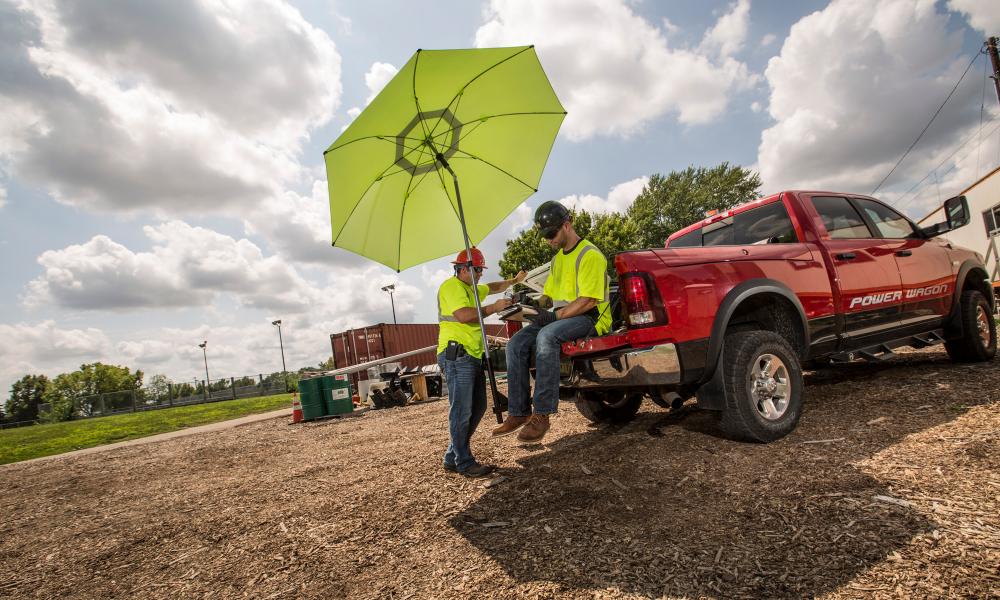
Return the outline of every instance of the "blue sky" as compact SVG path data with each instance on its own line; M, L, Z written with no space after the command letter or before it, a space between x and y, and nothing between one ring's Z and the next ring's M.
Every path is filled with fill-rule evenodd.
M52 375L98 359L189 380L201 370L200 341L207 339L212 377L280 370L277 335L269 321L281 317L290 367L317 363L328 356L330 332L392 319L382 284L397 283L396 307L401 322L433 322L435 289L447 272L444 259L399 274L331 247L322 152L416 49L533 44L568 113L537 193L481 244L494 268L505 241L527 225L534 206L549 198L594 211L624 210L651 173L730 162L760 171L765 191L814 187L868 193L886 175L973 59L986 36L1000 34L1000 13L985 0L780 1L514 0L412 2L320 0L73 2L0 0L0 254L0 331L8 341L0 352L0 388L31 371ZM877 194L916 217L1000 163L999 109L980 57L922 141Z

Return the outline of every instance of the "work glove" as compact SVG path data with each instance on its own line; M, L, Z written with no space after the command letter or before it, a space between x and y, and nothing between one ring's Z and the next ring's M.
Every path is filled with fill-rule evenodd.
M537 314L531 315L525 315L525 318L534 324L543 327L558 320L555 313L556 312L539 308L536 308Z

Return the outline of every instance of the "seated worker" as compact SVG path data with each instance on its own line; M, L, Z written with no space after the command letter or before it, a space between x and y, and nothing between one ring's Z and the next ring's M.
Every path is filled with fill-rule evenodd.
M498 293L523 280L526 274L522 271L513 279L485 284L477 283L486 266L483 254L473 246L470 260L465 250L461 251L453 262L455 275L447 280L440 286L437 297L439 321L438 363L447 381L449 397L449 425L450 443L444 455L444 469L471 477L482 477L492 472L496 467L478 463L471 454L470 440L486 409L486 393L482 338L472 286L476 282L481 304L487 295ZM489 305L482 304L484 318L508 307L512 303L507 299L501 299Z
M559 396L561 344L590 335L608 333L611 321L608 299L607 260L594 244L580 237L572 227L572 214L559 202L547 201L538 207L534 219L536 226L552 248L557 249L539 301L538 314L524 317L533 323L519 331L510 339L506 349L509 410L508 418L492 432L497 437L510 434L522 427L517 439L523 443L538 443L549 429L549 415L556 413ZM532 412L529 371L532 347L535 351L536 378ZM550 304L555 310L545 310Z

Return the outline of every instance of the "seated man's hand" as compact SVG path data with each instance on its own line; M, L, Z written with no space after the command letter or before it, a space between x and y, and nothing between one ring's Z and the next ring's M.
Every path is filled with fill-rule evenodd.
M494 314L511 306L512 303L510 299L505 298L501 298L494 302L492 306Z
M538 308L535 315L526 314L525 318L534 324L543 327L557 320L555 312Z

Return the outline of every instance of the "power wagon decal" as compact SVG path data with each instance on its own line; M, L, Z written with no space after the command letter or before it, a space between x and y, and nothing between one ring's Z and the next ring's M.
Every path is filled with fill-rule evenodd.
M904 291L892 291L890 292L880 292L852 298L850 302L849 308L864 307L895 303L904 298ZM920 288L914 288L905 290L905 300L911 300L926 297L935 297L947 293L949 286L948 284L939 284Z

